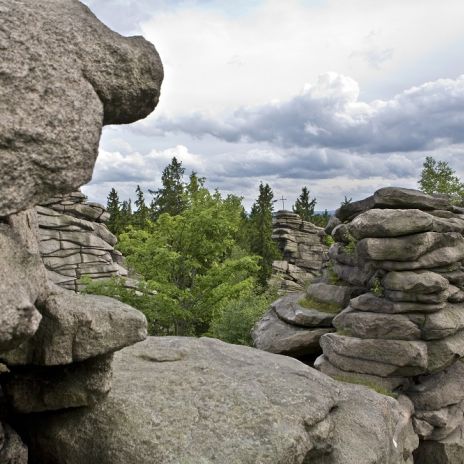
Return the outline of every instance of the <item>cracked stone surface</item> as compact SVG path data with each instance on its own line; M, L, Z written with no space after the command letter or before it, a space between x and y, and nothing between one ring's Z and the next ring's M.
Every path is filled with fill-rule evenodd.
M2 53L0 68L0 169L2 176L0 187L0 217L31 207L60 192L69 192L90 181L97 154L102 125L129 123L146 116L154 109L158 101L163 74L162 64L153 45L140 37L123 37L107 28L78 0L42 0L39 5L29 0L0 0L0 46Z

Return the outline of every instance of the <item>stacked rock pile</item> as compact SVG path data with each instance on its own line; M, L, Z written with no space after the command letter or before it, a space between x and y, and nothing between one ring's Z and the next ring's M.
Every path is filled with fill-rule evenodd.
M334 285L322 282L310 284L305 292L292 292L272 303L270 308L256 324L252 332L253 341L256 348L269 352L288 355L299 358L304 357L307 362L312 361L308 356L321 354L321 349L319 341L322 335L334 332L333 319L348 303L355 289L346 285Z
M320 275L323 264L328 260L328 247L324 242L325 233L323 229L307 221L302 220L299 215L289 211L281 210L276 213L273 222L273 233L272 237L276 242L279 249L282 253L283 260L273 261L273 274L272 281L282 289L288 291L302 291L305 285L316 277Z
M367 199L340 207L336 214L340 223L331 232L337 243L329 250L332 263L330 270L339 280L354 287L358 294L333 321L337 332L323 335L320 341L324 353L316 362L316 368L338 379L357 382L388 390L405 392L416 406L412 422L422 442L415 461L422 463L461 463L464 446L463 432L464 368L460 360L464 355L464 271L462 265L464 258L464 209L452 205L446 197L430 196L418 191L398 188L383 188ZM359 293L364 286L366 292Z
M40 251L48 271L50 280L62 287L77 291L80 285L79 281L81 277L87 276L93 279L109 278L113 276L127 276L128 272L122 265L122 254L113 248L118 239L106 228L105 222L110 218L103 205L86 201L85 195L80 192L74 192L69 194L57 196L36 207L38 215L40 242Z

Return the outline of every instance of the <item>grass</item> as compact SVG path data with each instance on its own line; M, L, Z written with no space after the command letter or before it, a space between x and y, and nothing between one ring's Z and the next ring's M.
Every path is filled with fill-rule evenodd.
M297 303L304 308L313 309L327 313L335 314L341 311L342 307L339 305L333 303L329 303L321 302L309 297L305 297Z
M352 336L352 332L351 329L347 328L342 328L344 329L337 329L336 333L337 335L346 336Z
M371 381L353 376L345 375L337 375L332 378L338 381L359 385L363 385L380 394L391 397L396 399L398 396L398 394L372 381Z

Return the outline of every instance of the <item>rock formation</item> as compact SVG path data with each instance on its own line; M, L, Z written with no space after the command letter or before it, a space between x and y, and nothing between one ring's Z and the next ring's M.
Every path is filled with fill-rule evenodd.
M283 260L273 262L273 274L272 281L285 291L302 291L306 284L320 275L323 265L328 259L328 248L324 241L325 234L324 229L316 226L310 222L302 220L297 214L289 211L281 210L276 213L273 222L273 233L272 237L276 242L279 249L282 253Z
M351 288L356 295L332 321L337 332L323 335L320 340L324 355L315 362L318 368L334 378L362 383L407 394L414 404L413 425L422 442L414 461L421 464L436 463L461 464L464 453L463 420L464 393L461 384L464 379L464 367L460 360L464 355L464 271L462 265L464 258L464 209L452 205L446 197L430 196L414 190L395 188L385 188L377 191L372 197L340 207L336 215L340 222L331 232L337 243L330 248L331 263L326 279L337 279L342 286Z
M26 464L27 451L21 437L29 446L31 464L179 463L194 464L205 462L296 464L397 464L410 463L418 441L411 424L412 402L403 396L397 401L364 388L340 383L292 359L211 340L155 338L121 351L146 337L146 321L142 314L119 301L104 297L78 294L51 283L39 252L38 217L34 206L64 193L70 196L47 205L48 216L40 207L41 220L52 231L54 205L64 204L68 230L59 231L60 240L83 225L82 219L66 214L72 210L87 211L82 202L71 200L73 191L90 178L103 124L131 122L148 114L156 106L163 73L161 63L153 46L141 38L124 38L106 28L78 0L0 0L0 41L3 54L0 77L0 309L0 463ZM439 387L456 374L451 359L444 371L425 378L413 399L417 407L430 395L441 407ZM432 434L437 433L444 416L433 401L434 421L427 414L428 408L414 418L435 425ZM441 282L433 280L429 306L440 309L446 290L439 290ZM446 247L438 237L429 237L420 248L432 251ZM424 367L420 346L413 367ZM459 244L453 234L453 245L445 252L448 258ZM287 314L287 319L307 320L306 316ZM456 416L459 408L448 409L448 417ZM439 442L447 454L450 450L444 439ZM447 279L454 270L445 269L442 276ZM453 351L451 342L443 350Z
M104 27L86 7L76 0L45 0L39 3L26 0L0 0L0 40L2 51L0 79L0 237L0 364L1 401L0 412L0 463L27 463L27 450L5 419L12 412L28 413L92 405L104 398L110 389L112 353L146 337L146 320L138 311L117 301L102 297L80 295L58 288L50 281L39 252L38 215L33 206L57 195L71 192L90 179L97 154L102 124L131 122L147 115L157 104L163 72L160 60L153 46L140 37L124 38ZM51 225L55 203L50 203L51 208L42 208L41 224ZM69 233L79 233L73 228L85 222L67 215ZM76 201L73 206L84 214L83 205ZM94 227L101 235L105 234L103 227Z
M109 278L115 276L127 276L128 272L122 265L122 254L113 248L118 239L106 228L105 222L109 219L109 215L103 206L96 203L88 202L80 191L55 197L36 207L39 229L39 249L47 270L50 280L61 287L77 291L81 288L79 282L82 277L88 277L95 279Z

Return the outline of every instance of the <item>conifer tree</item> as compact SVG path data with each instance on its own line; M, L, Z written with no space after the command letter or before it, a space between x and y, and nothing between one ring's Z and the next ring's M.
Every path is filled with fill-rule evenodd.
M259 282L263 288L267 287L267 283L272 271L272 262L280 256L276 245L272 239L272 218L274 201L273 200L273 193L270 185L261 183L259 187L259 195L252 207L249 220L250 240L250 250L261 257L260 264Z
M317 202L315 198L311 199L309 195L310 191L305 185L302 190L300 195L296 201L293 207L293 212L297 214L305 221L310 221L314 214L314 209Z
M113 187L107 197L107 204L106 208L108 213L110 214L110 218L107 223L108 228L113 234L118 235L121 230L121 205L117 191Z
M132 208L132 204L131 199L122 202L120 214L121 231L124 231L126 227L132 224L132 215L133 217Z
M133 215L133 225L138 228L142 229L145 227L148 220L150 211L145 202L144 194L139 185L137 185L136 192L136 197L135 204L136 210Z
M182 162L178 161L176 157L173 157L170 164L164 168L161 179L162 187L156 190L148 190L154 197L150 205L152 218L155 220L163 213L167 213L173 216L180 214L186 208L185 187L183 180L185 170L182 166Z

